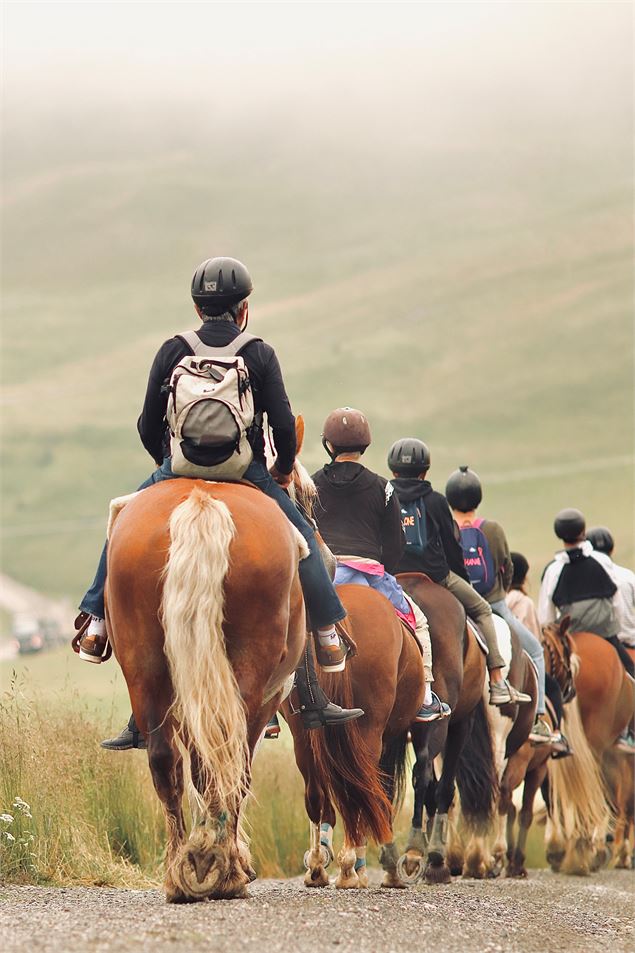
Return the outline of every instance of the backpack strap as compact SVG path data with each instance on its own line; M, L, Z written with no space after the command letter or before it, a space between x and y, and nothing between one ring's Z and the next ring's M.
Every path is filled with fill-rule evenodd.
M243 348L253 341L262 341L260 337L243 331L226 345L220 346L212 346L204 344L196 331L191 330L186 332L180 333L176 336L184 341L196 356L217 356L232 357L238 355Z

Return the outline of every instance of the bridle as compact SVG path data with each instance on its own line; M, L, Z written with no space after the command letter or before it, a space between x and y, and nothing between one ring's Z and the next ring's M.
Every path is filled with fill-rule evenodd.
M543 645L546 650L549 660L549 666L550 674L557 680L562 692L564 703L568 703L575 697L576 693L572 660L572 648L571 641L566 632L561 633L558 624L550 623L542 627L543 639Z

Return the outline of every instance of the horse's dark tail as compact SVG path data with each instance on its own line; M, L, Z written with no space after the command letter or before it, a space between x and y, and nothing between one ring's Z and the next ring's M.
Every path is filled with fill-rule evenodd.
M408 786L407 758L408 744L408 732L403 732L392 739L386 744L382 753L381 766L384 782L390 792L393 806L393 815L396 816L402 806Z
M464 745L458 762L456 778L460 796L462 815L471 828L481 831L486 830L492 822L499 786L489 725L484 700L481 698L472 715L471 731Z
M347 836L355 845L362 844L367 836L381 844L391 840L391 805L383 787L380 769L364 738L360 724L364 717L341 726L309 732L310 744L317 772L325 792L341 815ZM335 703L347 708L354 707L354 702L349 668L335 677L322 676L320 680L326 693Z

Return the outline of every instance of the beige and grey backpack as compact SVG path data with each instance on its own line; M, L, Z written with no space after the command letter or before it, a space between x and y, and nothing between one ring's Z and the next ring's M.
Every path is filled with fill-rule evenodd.
M236 480L241 478L251 462L254 455L247 435L254 422L254 400L247 367L239 352L250 342L261 339L242 331L227 345L218 348L205 345L194 330L179 335L195 353L181 359L171 374L166 417L171 437L171 468L176 475L215 480Z

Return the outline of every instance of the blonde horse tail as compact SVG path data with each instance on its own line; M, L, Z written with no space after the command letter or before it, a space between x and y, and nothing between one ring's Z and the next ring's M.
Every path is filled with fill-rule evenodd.
M171 514L169 526L171 541L165 571L161 615L165 636L165 651L168 659L174 691L173 713L179 735L190 749L196 749L200 771L197 786L199 796L219 811L236 811L247 789L248 753L246 714L234 673L227 656L223 631L224 581L229 568L229 549L235 533L235 526L228 506L198 487Z
M604 842L612 816L607 789L598 763L587 741L576 696L564 709L563 728L574 752L573 757L548 761L549 795L549 821L547 829L553 852L560 855L555 866L567 873L587 873L593 843ZM578 656L572 656L572 666L575 674L579 665Z

